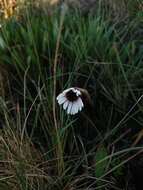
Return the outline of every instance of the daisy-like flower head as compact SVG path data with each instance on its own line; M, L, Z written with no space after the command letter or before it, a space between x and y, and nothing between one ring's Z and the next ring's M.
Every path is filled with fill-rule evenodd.
M73 115L77 113L82 110L82 109L84 106L81 96L82 95L81 91L77 88L75 87L73 87L65 90L57 96L57 100L59 104L59 105L63 105L63 109L67 111L67 114L69 114Z

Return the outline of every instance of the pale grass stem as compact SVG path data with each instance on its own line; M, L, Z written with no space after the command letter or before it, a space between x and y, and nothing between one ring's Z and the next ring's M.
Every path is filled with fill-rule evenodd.
M62 153L63 152L62 149L62 142L60 141L60 137L58 132L58 128L56 112L56 100L55 102L56 96L56 86L57 86L56 82L57 78L56 80L57 69L58 53L60 46L60 41L62 32L63 22L64 24L64 19L66 11L66 9L62 9L60 21L59 30L57 38L55 53L54 61L53 65L54 63L53 74L53 114L55 130L57 143L56 150L56 154L57 156L60 155L59 157L62 158L57 161L58 168L57 166L58 170L58 171L59 176L62 172L64 168L64 163Z

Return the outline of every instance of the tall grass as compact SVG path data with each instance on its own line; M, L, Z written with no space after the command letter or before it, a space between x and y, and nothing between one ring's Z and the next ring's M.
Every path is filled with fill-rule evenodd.
M107 10L108 6L103 8L103 4L99 4L96 13L84 15L77 10L67 11L62 15L63 9L59 9L51 14L37 10L34 6L26 9L21 13L21 17L13 17L4 22L1 29L0 40L0 65L1 69L0 74L4 79L0 82L2 89L0 104L1 128L0 135L0 164L1 172L0 187L7 189L51 189L121 189L125 187L120 185L119 178L124 181L124 186L127 186L128 179L123 180L126 173L125 167L130 160L141 153L142 148L137 141L133 147L137 132L142 129L142 96L143 68L142 64L143 60L142 39L142 15L128 13L125 19L121 17L113 19ZM56 95L64 89L72 86L76 86L86 88L89 92L93 102L93 109L86 107L82 113L73 117L66 115L56 104L55 99Z

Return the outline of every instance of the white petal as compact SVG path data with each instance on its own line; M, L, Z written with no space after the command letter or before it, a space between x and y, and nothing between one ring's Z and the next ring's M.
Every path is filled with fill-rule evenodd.
M71 109L73 104L74 103L70 102L67 109L67 113L70 114L71 114L70 111L71 113Z
M72 90L75 94L77 91L77 89L73 88Z
M82 110L83 106L84 106L82 101L80 97L77 101L78 109L80 112Z
M76 92L76 96L82 95L80 94L82 93L78 90L74 88L72 90L75 94Z
M65 95L63 93L62 94L61 92L57 97L56 99L58 100Z
M63 105L63 109L66 110L68 106L69 103L68 99Z
M72 105L71 111L71 115L75 114L74 113L74 102Z
M79 111L81 111L83 107L79 107Z
M72 113L73 115L77 113L78 113L78 105L75 103L77 102L73 103L72 109Z
M64 95L71 90L75 89L74 88L70 88L63 91L63 93Z
M79 107L79 106L76 102L75 109L75 113L78 113Z
M80 102L82 108L84 106L83 102L81 98L79 98L79 102Z
M77 96L81 95L81 92L80 91L76 93Z
M77 96L81 95L81 92L78 90L76 90L76 94Z
M64 97L61 97L58 101L58 102L60 105L64 103L66 101L67 101L66 97L62 96Z

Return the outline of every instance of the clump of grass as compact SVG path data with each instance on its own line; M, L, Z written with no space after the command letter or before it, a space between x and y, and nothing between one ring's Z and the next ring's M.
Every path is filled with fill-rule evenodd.
M17 113L15 113L15 117L13 118L8 104L1 99L1 119L3 115L3 117L2 128L0 132L0 146L1 152L0 150L1 175L0 186L1 188L10 189L12 188L17 189L23 189L30 188L32 189L41 186L42 188L44 180L48 182L48 181L53 180L44 173L48 172L44 170L45 169L39 166L44 163L44 159L42 157L41 153L37 150L32 142L29 137L25 135L23 137L21 131L22 124L20 119L20 115L18 105L17 106Z

